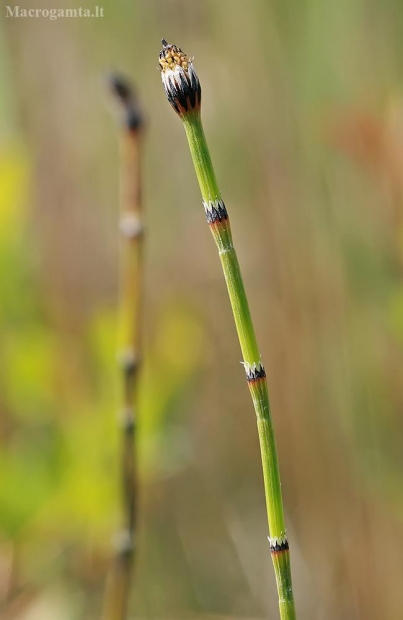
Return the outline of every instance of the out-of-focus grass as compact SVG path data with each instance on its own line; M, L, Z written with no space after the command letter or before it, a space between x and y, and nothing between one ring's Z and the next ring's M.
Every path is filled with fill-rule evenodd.
M402 176L402 6L392 0L382 3L250 0L116 2L106 1L104 20L3 20L1 47L7 51L1 65L0 194L0 560L2 613L22 618L41 605L40 617L97 618L110 543L117 520L117 461L115 340L117 151L114 127L102 94L101 75L115 65L136 79L149 117L145 169L148 237L146 287L146 356L140 416L142 480L142 532L134 607L137 617L276 616L276 600L269 557L256 432L219 265L211 249L185 140L166 103L155 67L162 35L194 55L203 88L205 125L223 194L231 208L234 231L261 343L271 391L292 548L296 596L301 618L397 620L401 617L402 474Z
M70 555L77 560L92 553L100 554L101 565L94 567L101 577L109 551L112 521L118 505L115 422L116 406L116 313L112 305L99 308L84 328L84 343L71 342L47 324L46 313L35 286L35 271L29 264L28 213L22 207L28 203L29 185L29 165L23 149L11 145L3 154L0 163L0 176L3 192L0 204L1 233L0 264L4 302L1 309L2 343L2 404L4 408L1 429L3 444L0 462L1 537L4 543L4 571L15 570L8 595L12 598L23 584L42 587L49 582L68 564ZM186 395L198 364L201 348L199 319L187 303L172 298L158 314L154 333L150 336L149 349L144 371L140 409L149 412L140 427L142 452L141 469L143 481L171 475L189 461L185 427L175 411ZM15 549L9 556L8 541L12 541Z

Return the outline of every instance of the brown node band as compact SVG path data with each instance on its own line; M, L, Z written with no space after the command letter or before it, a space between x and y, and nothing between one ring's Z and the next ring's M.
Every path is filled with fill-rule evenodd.
M207 221L210 225L215 223L218 221L220 222L228 219L228 214L224 203L222 200L214 201L210 201L203 206L205 206L206 216Z
M275 544L271 544L270 546L270 550L272 554L279 553L284 551L289 550L289 544L287 540L286 540L279 543L277 540Z
M266 375L264 367L260 364L259 366L249 366L245 367L247 381L249 382L253 382L266 377Z

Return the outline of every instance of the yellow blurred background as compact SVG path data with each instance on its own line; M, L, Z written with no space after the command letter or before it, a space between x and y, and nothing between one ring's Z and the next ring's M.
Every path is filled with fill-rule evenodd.
M144 194L146 214L145 363L141 386L140 419L141 515L138 562L130 614L131 619L277 619L277 597L269 550L259 450L254 414L240 363L241 358L216 248L207 227L183 129L165 99L156 65L162 36L194 56L203 91L203 119L219 182L228 208L267 373L279 451L299 620L400 620L403 616L403 165L403 4L397 0L301 0L97 0L104 9L104 18L9 18L1 7L0 40L0 617L5 620L91 620L99 617L114 532L119 522L116 333L118 175L118 128L104 78L112 68L123 72L135 82L148 120L144 144ZM19 6L51 9L49 1L36 0ZM75 0L62 8L80 7Z

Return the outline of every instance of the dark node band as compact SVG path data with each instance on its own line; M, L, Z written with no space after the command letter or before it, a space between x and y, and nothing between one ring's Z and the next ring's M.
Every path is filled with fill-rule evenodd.
M206 212L206 219L209 224L213 224L219 221L223 221L228 219L228 214L224 202L221 200L214 203L210 202L205 208Z
M123 411L122 416L122 427L126 435L130 437L134 434L136 427L136 421L133 409L130 406Z
M279 542L270 545L270 549L271 553L278 553L284 551L289 550L289 545L287 539L279 544Z
M257 367L247 366L245 369L246 373L246 377L248 382L253 382L259 379L267 377L266 376L265 369L261 364Z
M133 377L136 372L139 366L139 361L137 360L131 360L124 362L122 365L124 373L129 377Z
M136 131L142 126L143 122L143 118L141 113L138 107L134 105L130 105L127 110L125 121L126 127L131 131Z
M118 357L118 361L121 367L123 372L128 379L134 376L140 365L141 359L137 356L130 349L122 352Z

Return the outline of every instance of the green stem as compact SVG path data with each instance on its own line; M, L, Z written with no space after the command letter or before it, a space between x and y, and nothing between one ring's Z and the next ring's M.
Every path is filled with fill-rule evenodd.
M200 113L196 111L182 117L205 208L216 209L208 219L212 233L218 248L232 308L250 390L256 415L262 461L272 557L276 578L279 597L280 616L282 620L292 620L296 618L292 587L290 561L286 532L278 460L273 425L271 417L267 383L259 352L244 285L236 253L233 244L229 221L218 187L202 124ZM220 204L225 211L219 212Z

